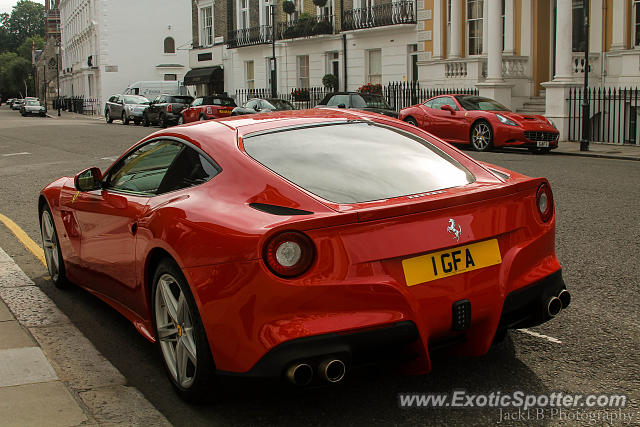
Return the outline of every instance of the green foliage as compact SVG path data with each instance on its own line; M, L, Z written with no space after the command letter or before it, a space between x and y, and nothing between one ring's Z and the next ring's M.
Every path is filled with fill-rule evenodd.
M296 7L294 2L290 0L285 0L282 4L283 11L289 15L295 12Z
M7 52L0 55L0 92L4 97L25 96L25 84L28 89L28 93L33 94L33 81L32 74L33 68L30 60L25 59L14 52Z
M318 6L319 7L323 7L327 4L327 0L313 0L314 5Z
M325 88L336 91L338 90L338 78L333 74L325 74L322 79L322 83Z
M34 36L26 38L23 42L17 49L17 53L22 57L30 61L32 56L32 45L35 45L35 50L43 49L44 45L44 38L39 35Z

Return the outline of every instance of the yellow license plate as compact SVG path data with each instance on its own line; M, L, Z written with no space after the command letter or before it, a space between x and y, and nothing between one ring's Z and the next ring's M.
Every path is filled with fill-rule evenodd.
M229 110L220 110L220 113L223 114L229 114L233 111Z
M407 286L411 286L487 267L501 263L501 256L497 240L493 239L485 241L457 247L450 249L403 260L402 263Z

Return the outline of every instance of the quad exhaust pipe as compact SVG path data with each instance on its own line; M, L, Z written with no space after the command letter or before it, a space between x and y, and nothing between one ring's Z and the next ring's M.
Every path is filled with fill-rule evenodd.
M561 310L566 308L570 305L571 299L571 295L565 288L556 296L551 297L547 300L546 305L547 315L552 318L559 314Z
M326 382L335 384L340 382L344 379L346 372L346 364L342 360L335 358L329 358L322 361L318 366L317 374L320 379ZM314 375L314 370L309 363L299 362L291 365L286 372L286 378L293 384L299 386L307 386L313 381Z

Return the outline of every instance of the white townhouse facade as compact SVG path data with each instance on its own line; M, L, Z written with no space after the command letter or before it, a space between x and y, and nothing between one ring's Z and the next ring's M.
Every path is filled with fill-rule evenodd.
M295 0L295 13L285 14L281 1L275 3L276 35L275 49L278 91L285 94L295 88L316 87L322 86L322 77L328 73L337 76L339 90L355 90L366 82L377 83L417 80L417 49L416 0L374 0L347 0L328 0L321 8L311 0ZM231 95L238 89L270 88L272 48L271 40L272 24L272 0L193 0L193 20L194 46L190 54L190 64L193 74L205 77L192 80L189 75L184 84L194 84L199 94L222 88Z
M105 102L111 95L122 92L131 84L138 81L174 80L182 81L188 69L191 34L190 18L191 14L190 0L60 0L60 9L62 33L61 46L62 69L60 79L61 95L98 99L98 114L102 111Z

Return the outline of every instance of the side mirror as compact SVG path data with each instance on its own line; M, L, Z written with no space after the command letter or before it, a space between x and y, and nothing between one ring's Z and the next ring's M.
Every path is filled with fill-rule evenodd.
M445 104L440 107L441 110L449 111L451 114L455 114L455 110L449 105L447 105Z
M81 172L77 174L74 178L74 182L75 188L79 191L84 192L96 190L101 188L102 173L98 167L92 167Z

